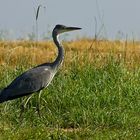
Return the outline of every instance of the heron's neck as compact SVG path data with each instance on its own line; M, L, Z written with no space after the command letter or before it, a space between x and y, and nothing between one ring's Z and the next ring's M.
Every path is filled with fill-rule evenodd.
M60 43L58 36L59 35L57 35L53 33L53 38L54 42L56 45L58 49L58 55L56 59L53 63L53 66L56 68L58 68L63 61L64 57L64 50L61 44Z

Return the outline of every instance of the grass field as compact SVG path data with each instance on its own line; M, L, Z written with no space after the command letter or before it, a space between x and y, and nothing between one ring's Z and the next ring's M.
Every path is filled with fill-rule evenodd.
M41 101L41 110L42 118L39 117L36 111L36 107L37 95L35 94L27 105L27 107L21 119L20 117L20 108L21 100L19 99L0 104L0 140L25 140L29 139L42 140L107 140L139 140L140 138L140 43L132 41L129 42L99 40L101 41L95 41L91 47L92 40L88 39L82 39L77 41L63 42L65 50L65 60L62 67L56 75L51 84L46 90L43 90ZM54 46L53 42L41 42L35 43L27 41L17 41L13 42L0 42L0 87L1 89L7 85L17 76L26 70L34 66L48 61L49 62L54 60L57 54L57 50Z

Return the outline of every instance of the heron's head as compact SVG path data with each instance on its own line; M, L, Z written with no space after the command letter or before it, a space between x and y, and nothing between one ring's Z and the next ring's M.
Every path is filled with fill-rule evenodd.
M74 27L69 27L62 25L58 25L60 24L56 25L53 31L54 33L58 35L59 34L66 32L77 30L80 30L82 28Z

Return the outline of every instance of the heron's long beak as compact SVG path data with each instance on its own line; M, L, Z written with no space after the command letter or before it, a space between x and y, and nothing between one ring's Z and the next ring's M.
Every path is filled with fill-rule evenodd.
M69 31L79 30L83 28L75 27L66 27L66 30Z

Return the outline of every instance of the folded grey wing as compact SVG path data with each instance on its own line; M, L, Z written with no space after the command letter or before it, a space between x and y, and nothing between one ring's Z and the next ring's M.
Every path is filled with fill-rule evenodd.
M10 100L20 97L25 96L32 93L40 90L45 87L47 87L45 86L49 83L51 75L51 74L49 70L44 71L44 70L39 69L37 70L32 70L25 73L18 77L7 87L1 92L1 94L0 98L2 98L2 95L4 99L5 97L5 100Z

